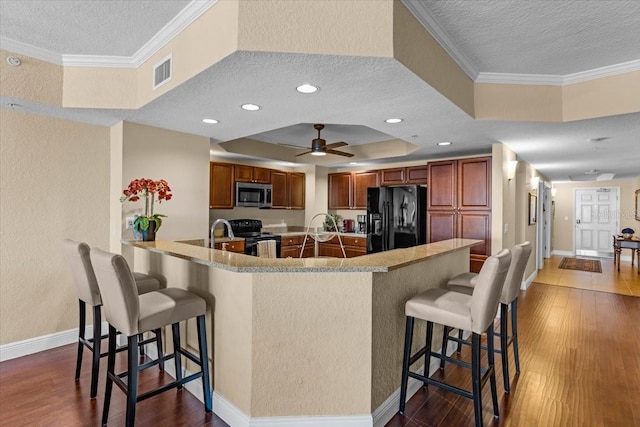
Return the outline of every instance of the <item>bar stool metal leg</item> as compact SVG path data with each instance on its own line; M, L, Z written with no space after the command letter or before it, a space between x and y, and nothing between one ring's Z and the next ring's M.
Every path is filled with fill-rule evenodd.
M154 333L156 337L157 348L157 352L159 363L159 369L164 372L165 368L163 347L162 330L160 329L155 329Z
M517 299L514 299L511 304L511 312L512 334L512 339L514 355L516 373L519 374L520 372L520 367L519 350L518 343L517 320Z
M412 341L414 322L415 318L408 316L406 318L405 341L403 360L403 364L401 384L400 403L400 408L399 410L400 414L404 414L406 400L409 365Z
M181 359L179 351L180 347L181 340L180 335L180 330L179 323L173 323L172 326L172 332L174 360L175 365L176 377L176 381L181 381L183 377L182 374ZM180 385L176 388L181 389L184 387Z
M476 427L482 427L483 423L482 418L481 385L481 379L480 356L481 351L480 344L481 335L474 333L472 335L472 381L473 397L475 420Z
M83 300L79 300L79 328L78 341L77 356L75 376L75 380L79 381L81 370L83 353L84 345L83 341L85 336L86 318L86 304Z
M107 426L110 403L113 385L113 376L115 376L116 339L117 331L113 326L109 325L108 344L107 369L107 374L103 407L102 424L103 427Z
M93 335L92 358L92 370L91 379L90 398L92 399L96 397L97 393L99 370L101 354L101 341L102 337L101 328L101 310L100 306L93 306Z
M138 356L137 352L138 346L138 335L135 335L128 337L128 358L127 381L127 398L126 421L126 427L133 427L135 423L135 416L137 399L138 383Z
M510 383L508 359L508 318L507 320L508 312L508 305L501 303L500 306L500 347L501 357L503 372L503 378L505 394L510 392Z
M206 332L206 326L205 315L201 315L197 317L197 326L199 347L202 376L203 391L205 403L205 408L206 412L212 412L212 400L210 382L207 345Z
M494 327L492 322L487 329L487 353L489 368L489 374L490 388L492 396L494 418L499 418L499 412L497 394L497 388L495 372L495 359L494 336Z

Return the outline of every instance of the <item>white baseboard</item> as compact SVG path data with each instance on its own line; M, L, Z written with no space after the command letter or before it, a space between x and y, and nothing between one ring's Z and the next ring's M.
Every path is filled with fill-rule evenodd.
M537 276L538 271L534 270L531 275L526 278L521 284L520 290L527 290L531 285L534 281Z
M76 328L68 330L16 342L7 344L0 346L0 362L13 359L70 344L77 342L79 330ZM92 337L93 331L93 325L87 325L85 337ZM108 326L107 322L102 322L102 331L108 331Z
M571 251L565 251L557 250L553 250L552 253L552 255L557 255L562 256L571 257L575 256L575 252Z

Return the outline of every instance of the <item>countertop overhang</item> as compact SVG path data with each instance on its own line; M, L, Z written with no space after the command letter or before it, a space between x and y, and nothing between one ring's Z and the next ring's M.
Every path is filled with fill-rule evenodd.
M468 239L450 239L409 248L397 249L351 258L262 258L204 247L176 241L158 240L150 242L123 240L123 244L188 260L200 264L236 272L387 272L401 267L437 257L482 243L482 240Z

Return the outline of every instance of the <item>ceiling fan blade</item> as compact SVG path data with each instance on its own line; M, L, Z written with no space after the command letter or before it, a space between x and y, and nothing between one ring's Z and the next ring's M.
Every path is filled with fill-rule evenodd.
M352 157L355 155L353 154L344 152L336 150L328 149L325 151L330 154L340 155L341 156L348 157Z
M297 145L282 143L277 143L277 145L280 145L297 149L306 149L306 147L304 147Z
M328 149L332 149L337 148L349 145L345 142L336 142L334 143L333 143L325 145L325 148Z
M312 151L313 150L309 150L305 151L294 156L296 157L311 153ZM300 147L299 147L297 148L302 148Z

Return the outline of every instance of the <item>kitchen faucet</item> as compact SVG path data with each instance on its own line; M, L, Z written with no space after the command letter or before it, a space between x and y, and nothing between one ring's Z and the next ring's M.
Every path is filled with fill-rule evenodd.
M222 223L227 226L228 232L228 238L230 239L234 239L235 237L232 230L230 223L227 220L223 219L218 219L213 222L213 223L210 230L210 248L214 248L214 231L216 227L219 223Z

